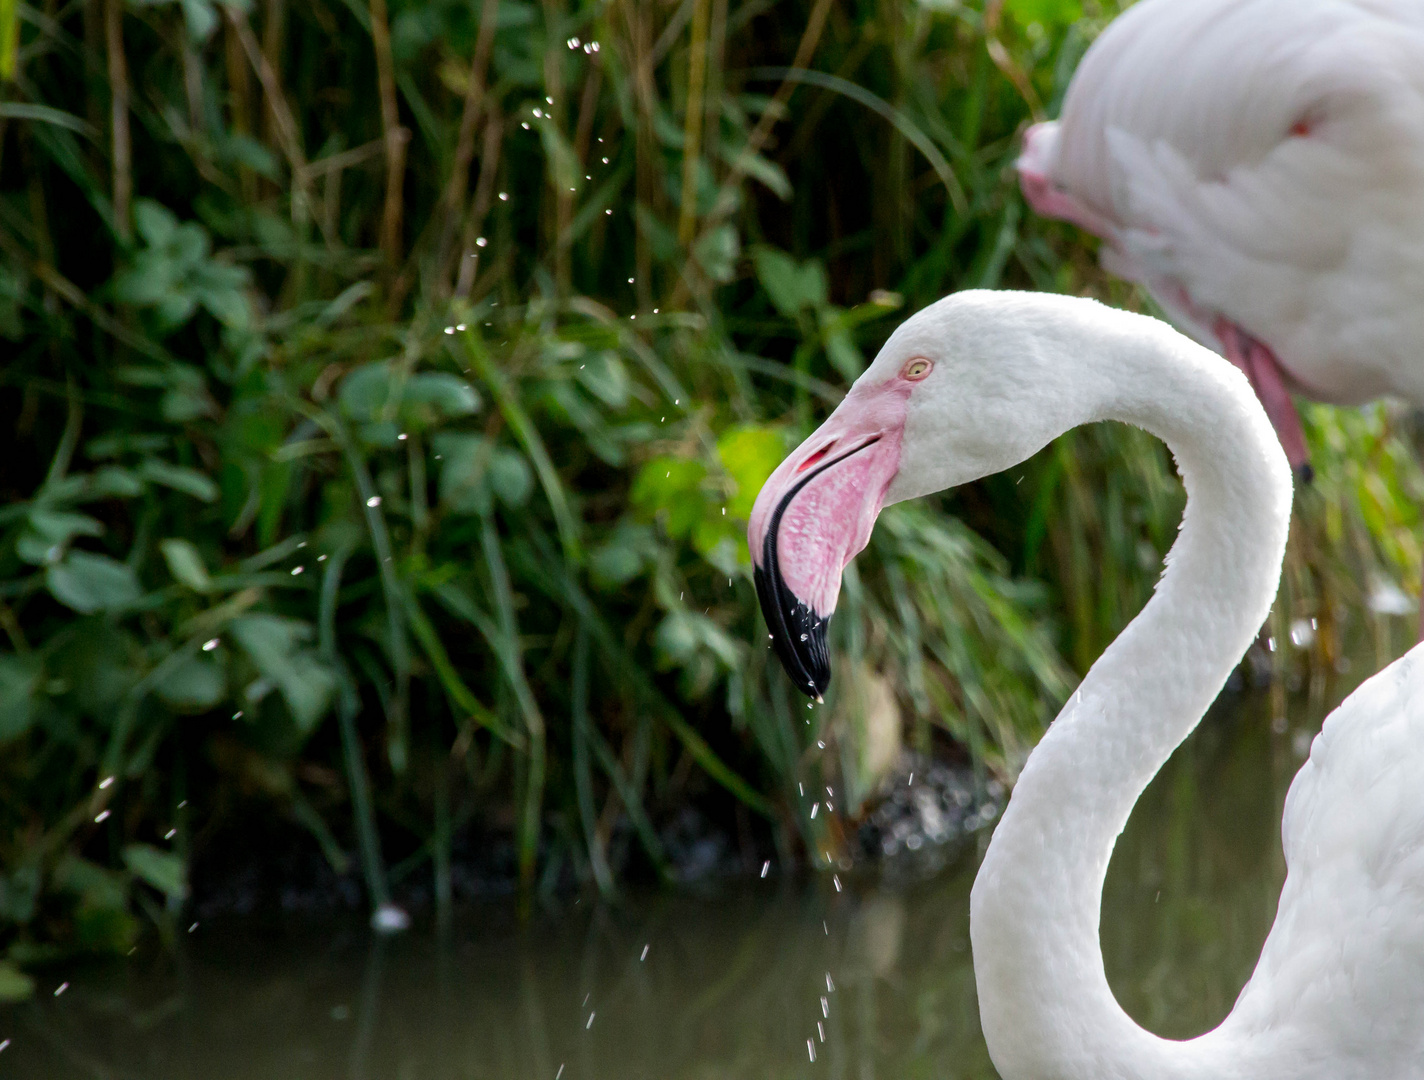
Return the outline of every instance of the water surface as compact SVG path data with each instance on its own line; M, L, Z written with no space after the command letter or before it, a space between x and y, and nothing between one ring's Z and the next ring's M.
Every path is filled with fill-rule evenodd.
M894 885L877 876L843 880L843 892L819 878L717 883L694 893L645 895L613 908L567 897L521 921L511 905L464 910L444 936L427 927L395 939L377 940L357 921L213 922L184 937L177 955L153 948L124 964L42 972L37 1001L0 1011L1 1075L15 1078L149 1080L697 1080L812 1077L840 1080L995 1077L979 1029L968 937L968 895L979 853L973 848L933 881ZM1180 1038L1206 1030L1226 1014L1252 967L1271 920L1284 871L1278 834L1281 802L1323 712L1300 701L1273 731L1269 699L1246 695L1224 702L1179 751L1143 798L1115 854L1104 899L1102 941L1112 987L1133 1017L1161 1034Z

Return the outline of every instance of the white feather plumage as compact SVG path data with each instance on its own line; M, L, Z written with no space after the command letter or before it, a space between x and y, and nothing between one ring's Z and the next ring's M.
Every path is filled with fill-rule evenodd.
M1209 346L1220 347L1213 325L1222 316L1270 348L1298 391L1319 399L1349 404L1392 393L1424 405L1424 4L1416 0L1143 0L1110 25L1086 53L1066 96L1060 121L1034 129L1024 160L1085 211L1083 223L1104 235L1107 268L1144 284L1182 327Z

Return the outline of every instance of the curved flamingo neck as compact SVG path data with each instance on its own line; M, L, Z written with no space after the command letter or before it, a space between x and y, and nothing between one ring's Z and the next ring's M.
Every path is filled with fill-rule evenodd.
M1116 1003L1105 977L1099 935L1102 888L1113 847L1143 789L1203 716L1268 614L1277 588L1290 516L1291 484L1288 465L1267 419L1246 385L1222 360L1179 337L1149 334L1143 337L1078 342L1061 363L1084 367L1082 384L1104 388L1079 422L1114 418L1143 428L1165 441L1175 456L1189 497L1180 532L1153 598L1096 662L1031 756L989 846L971 898L971 934L983 1026L992 1057L1004 1080L1227 1077L1245 1073L1245 1052L1223 1029L1181 1044L1161 1039L1141 1029Z

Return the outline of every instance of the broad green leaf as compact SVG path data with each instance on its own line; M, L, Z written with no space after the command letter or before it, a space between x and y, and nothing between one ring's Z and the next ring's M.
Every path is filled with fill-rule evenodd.
M587 354L577 371L578 381L605 404L614 409L623 409L627 404L631 390L631 382L626 367L616 354L607 350Z
M11 1003L26 1001L33 996L35 985L33 977L21 971L11 960L0 960L0 1002Z
M693 251L694 258L711 280L720 283L730 282L735 276L737 263L740 256L740 237L736 227L730 224L723 224L696 240Z
M124 908L127 901L127 883L123 874L106 868L70 852L64 855L54 869L52 876L52 884L56 889L79 896L85 904L95 907Z
M1068 25L1080 19L1083 15L1081 0L1006 0L1004 10L1022 25L1037 23L1047 27Z
M755 425L744 425L728 429L717 442L718 455L724 468L734 481L737 488L728 501L728 514L742 521L748 520L757 495L771 474L786 454L785 440L778 431Z
M619 523L606 542L593 550L590 555L589 570L595 582L606 589L621 586L634 578L657 558L658 544L650 526L629 521Z
M202 558L194 544L182 538L169 538L161 541L159 546L171 574L176 580L197 592L206 593L212 589L212 582Z
M187 897L188 891L186 868L181 857L147 844L135 843L123 848L123 858L126 865L136 876L171 899L182 900Z
M142 463L138 472L145 479L187 494L204 502L215 502L219 493L217 485L205 474L194 469L175 465L158 458L147 458Z
M103 525L94 518L79 513L53 510L38 507L30 510L27 516L27 527L16 541L16 552L22 560L34 565L45 565L58 561L72 540L78 536L100 536L104 531ZM52 498L60 499L65 496L56 490L56 485L52 485L46 490ZM82 491L84 481L78 480L78 487Z
M388 413L393 409L404 426L429 427L442 421L471 415L480 409L480 398L475 389L463 379L446 372L417 372L407 377L401 387L397 388L398 376L387 360L359 367L343 380L338 397L343 409L349 417L359 422L369 422L389 419Z
M335 677L305 644L312 636L311 626L298 620L270 614L255 614L238 617L230 625L230 631L262 674L279 688L298 726L304 732L311 732L328 710L336 687Z
M483 435L449 432L437 433L431 444L440 461L438 490L440 500L451 512L463 514L478 514L489 512L491 496L488 473L494 454L493 446Z
M82 614L116 610L136 602L143 593L131 568L108 556L75 550L69 552L61 562L50 565L46 571L46 584L52 595L63 604Z
M8 875L0 874L0 919L19 925L26 925L34 918L42 882L41 868L36 861L25 861L13 869Z
M471 385L457 376L446 372L419 372L407 379L401 403L401 416L418 420L427 425L446 419L454 419L475 414L480 406L479 395Z
M99 499L116 498L129 498L141 495L144 486L135 475L128 469L116 466L104 466L91 474L86 493L87 497Z
M182 712L201 712L212 708L222 701L226 692L226 680L221 662L214 657L201 655L188 658L171 670L155 687L156 693L165 703Z
M828 283L824 269L818 261L813 259L801 264L785 253L769 248L760 248L753 256L757 276L776 309L784 316L793 318L806 307L819 308L828 303Z
M9 741L25 733L34 722L36 697L42 672L39 664L28 657L22 657L11 654L0 654L0 744Z
M534 480L532 471L521 454L506 447L496 447L489 469L490 485L501 501L512 508L518 508L527 500L532 490Z
M663 455L643 465L633 484L631 498L634 505L649 516L660 516L669 536L675 539L689 537L705 515L707 503L701 488L708 471L700 461Z

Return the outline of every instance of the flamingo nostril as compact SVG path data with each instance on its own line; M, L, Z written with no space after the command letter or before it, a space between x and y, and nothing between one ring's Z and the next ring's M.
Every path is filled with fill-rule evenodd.
M814 466L822 460L836 445L836 441L833 440L811 455L797 467L796 472L799 474Z

